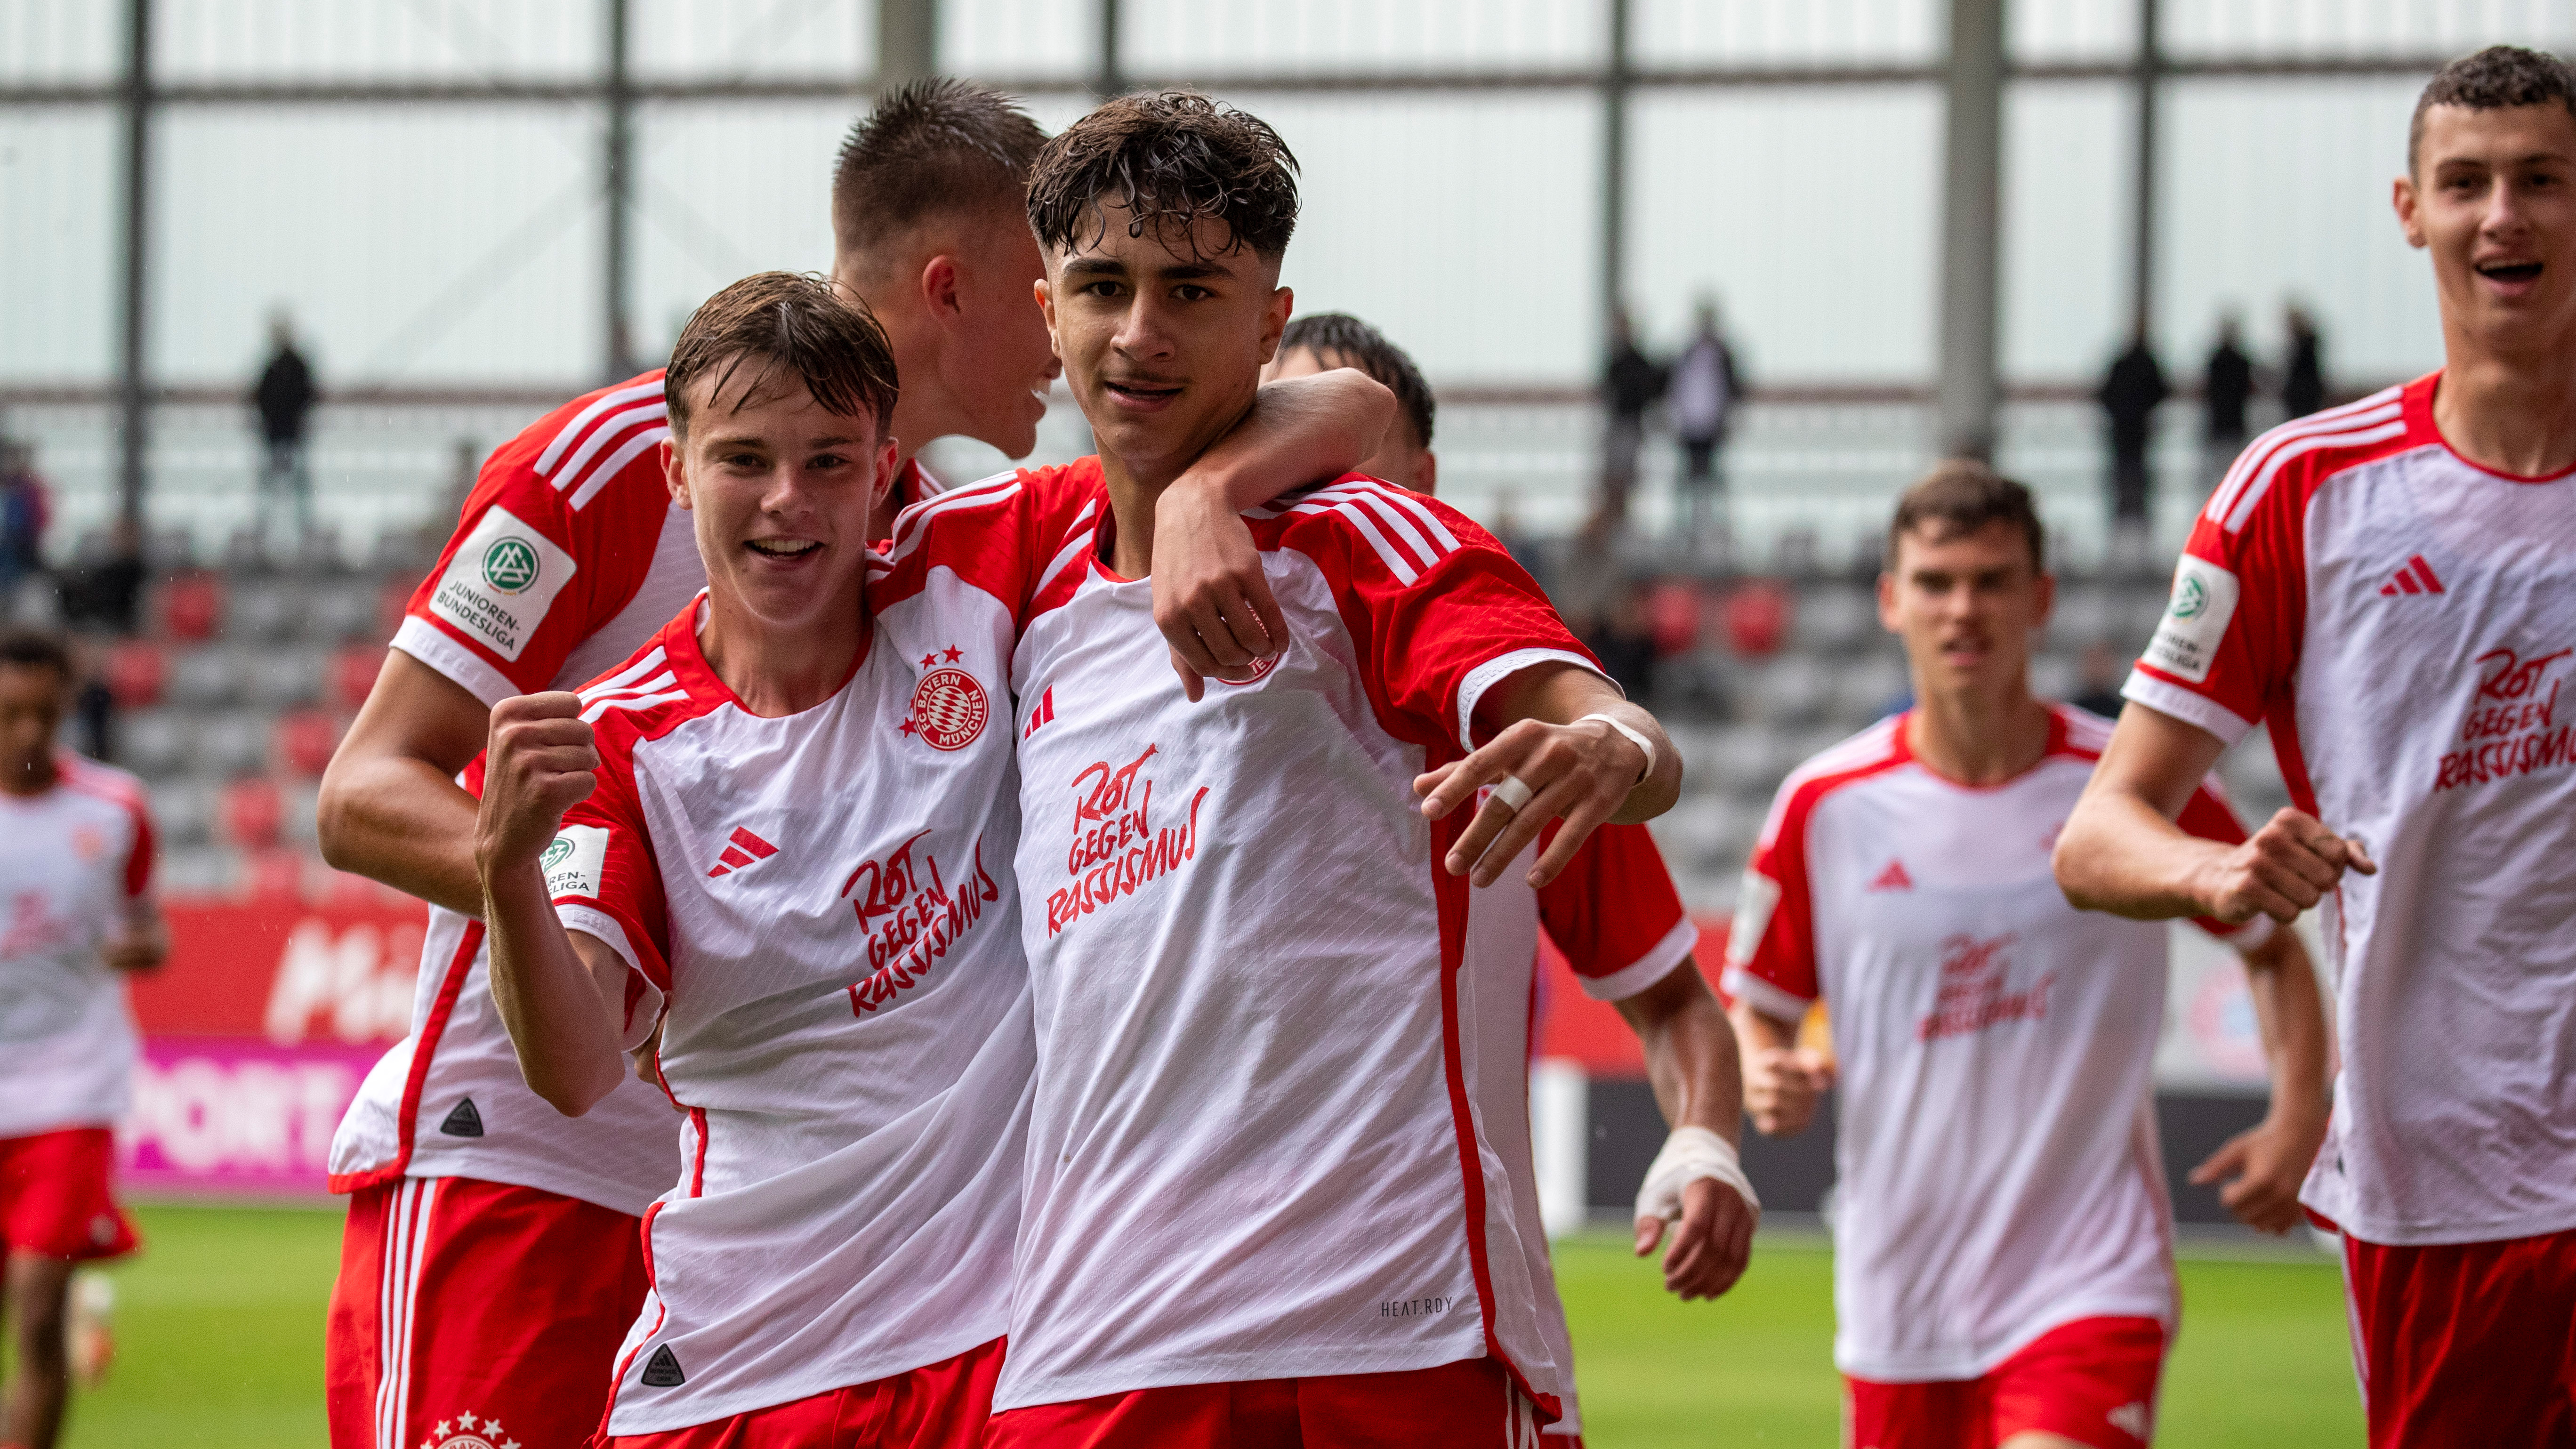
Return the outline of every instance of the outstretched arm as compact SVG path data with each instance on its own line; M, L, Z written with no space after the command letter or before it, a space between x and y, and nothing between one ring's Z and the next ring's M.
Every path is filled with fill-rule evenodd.
M1692 960L1686 960L1655 985L1615 1004L1641 1042L1658 1103L1672 1135L1649 1173L1637 1203L1635 1253L1644 1257L1664 1238L1667 1221L1677 1222L1662 1263L1666 1288L1684 1300L1722 1295L1739 1279L1747 1263L1760 1207L1742 1174L1735 1151L1742 1114L1736 1042L1723 1010Z
M2061 888L2074 906L2143 920L2206 916L2234 925L2262 913L2286 925L2335 887L2346 868L2373 875L2377 869L2361 841L2344 838L2304 812L2283 808L2250 839L2235 847L2192 836L2175 821L2224 748L2217 736L2132 700L2055 846L2054 869Z
M469 917L481 914L483 896L474 861L475 801L454 779L483 748L492 713L467 689L401 650L394 648L323 776L316 815L322 855L334 868L360 874Z
M1474 885L1490 886L1552 818L1566 822L1529 872L1528 884L1542 888L1559 874L1599 823L1638 823L1668 811L1678 796L1682 769L1677 753L1651 713L1625 700L1614 685L1589 669L1553 659L1519 671L1489 689L1476 708L1476 727L1489 741L1466 758L1420 775L1413 784L1427 818L1442 819L1486 785L1499 785L1452 847L1444 863L1452 875L1473 873ZM1526 791L1516 802L1506 780Z
M591 727L580 719L578 695L553 692L504 700L492 710L485 787L476 824L474 854L484 898L493 996L530 1088L565 1115L580 1116L618 1087L622 1076L623 989L628 968L614 950L590 936L567 931L554 911L541 862L569 807L592 794L598 760Z
M2189 1174L2194 1185L2221 1183L2220 1201L2242 1221L2266 1233L2285 1234L2301 1222L2298 1194L2323 1140L2329 1115L2326 1084L2327 1030L2314 968L2299 935L2287 927L2274 930L2262 944L2242 952L2271 1080L2270 1107L2262 1122L2233 1138Z
M1344 474L1375 453L1398 408L1392 392L1356 369L1342 368L1262 385L1249 413L1162 494L1156 505L1151 567L1155 618L1171 647L1173 663L1191 700L1200 699L1205 676L1242 675L1247 666L1284 649L1288 632L1241 514L1295 488Z

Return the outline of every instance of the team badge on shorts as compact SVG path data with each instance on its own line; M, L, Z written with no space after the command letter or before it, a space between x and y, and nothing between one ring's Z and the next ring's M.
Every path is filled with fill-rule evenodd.
M441 1421L432 1427L429 1437L422 1441L421 1449L520 1449L518 1442L508 1437L499 1421L466 1413L451 1421Z
M903 723L902 732L915 735L934 748L947 752L963 748L979 737L988 721L991 706L986 691L974 677L957 667L939 667L922 676L911 699L910 717Z

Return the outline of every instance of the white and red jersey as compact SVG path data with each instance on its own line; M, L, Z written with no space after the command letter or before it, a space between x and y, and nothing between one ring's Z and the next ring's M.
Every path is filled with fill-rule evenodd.
M1525 872L1555 837L1560 824L1552 822L1512 868L1476 900L1475 926L1504 936L1506 946L1528 934L1524 905L1565 958L1585 995L1601 1001L1622 1001L1651 988L1690 962L1699 938L1647 826L1611 823L1599 826L1556 880L1537 892L1525 886ZM1472 1061L1471 1098L1511 1184L1514 1225L1530 1278L1540 1291L1540 1324L1554 1368L1553 1391L1563 1413L1545 1432L1560 1436L1581 1433L1569 1330L1555 1283L1532 1157L1528 1072L1537 1002L1535 972L1528 991L1479 993L1478 1040L1495 1046ZM1517 1072L1495 1070L1518 1041Z
M440 562L415 593L392 645L491 704L513 695L573 687L630 655L695 595L706 582L688 513L669 501L659 447L668 435L661 370L573 400L535 423L488 458ZM554 1192L637 1214L675 1180L677 1117L661 1095L631 1079L581 1118L566 1118L527 1089L490 994L481 922L431 906L410 1033L373 1067L333 1138L332 1188L343 1193L401 1177L461 1176ZM463 781L479 791L479 760Z
M1410 786L1417 772L1467 754L1472 717L1487 689L1550 660L1595 667L1528 577L1486 533L1446 506L1355 475L1249 514L1252 535L1292 636L1289 651L1249 684L1215 683L1192 705L1170 669L1146 582L1119 579L1101 562L1109 507L1096 458L1055 470L1088 504L1048 564L1014 664L1024 825L1018 866L1041 1052L1008 1358L995 1400L1000 1409L1176 1384L1410 1370L1491 1354L1553 1413L1551 1355L1499 1140L1476 1107L1478 1088L1519 1081L1526 1031L1501 1040L1494 1021L1526 1008L1537 920L1525 893L1475 892L1438 863L1471 812L1426 822Z
M55 786L36 796L0 793L0 892L7 914L0 931L0 1140L65 1128L113 1126L126 1113L138 1047L121 974L106 965L100 948L124 928L129 912L150 887L154 836L139 781L125 772L57 750Z
M548 887L566 926L606 941L631 965L628 1046L662 1025L655 1070L685 1117L682 1177L645 1215L650 1296L620 1355L607 1432L631 1434L687 1427L920 1368L1003 1336L1035 1050L1011 869L1019 816L1005 680L1035 548L1005 540L1017 479L915 509L898 527L891 561L871 556L871 634L848 680L828 701L784 719L750 714L711 670L697 644L702 605L691 605L630 661L581 691L602 759L596 792L572 809L547 856Z
M2302 1198L2369 1243L2421 1245L2522 1237L2576 1228L2576 845L2576 697L2561 693L2576 676L2576 475L2507 477L2467 462L2445 444L2432 417L2439 374L2273 430L2246 449L2196 520L2166 616L2124 692L2129 699L2233 741L2266 720L2294 803L2370 849L2379 873L2343 877L2324 933L2336 980L2341 1063L2328 1137Z
M1747 871L1728 951L1727 991L1774 1019L1794 1024L1818 998L1829 1002L1838 1080L1835 1361L1846 1374L1883 1383L1978 1378L2053 1327L2092 1316L2174 1318L2170 1210L2156 1139L2151 1070L2166 998L2167 926L2074 910L2055 883L2050 853L2110 734L2110 722L2060 704L2040 763L1998 787L1964 787L1935 774L1910 755L1906 714L1882 722L1800 766L1781 786ZM2212 781L2195 793L2180 819L2203 838L2240 842L2246 834ZM2245 948L2269 935L2266 919L2242 928L2203 924Z

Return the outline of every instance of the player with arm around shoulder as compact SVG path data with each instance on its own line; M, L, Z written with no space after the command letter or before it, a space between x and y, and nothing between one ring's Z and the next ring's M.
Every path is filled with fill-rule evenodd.
M1685 1300L1722 1295L1741 1277L1760 1207L1734 1153L1742 1120L1736 1040L1692 953L1698 937L1647 826L1609 823L1597 829L1546 889L1527 892L1541 932L1561 951L1586 995L1612 1002L1638 1038L1672 1141L1650 1169L1639 1193L1636 1252L1641 1258L1661 1247L1665 1287ZM1400 414L1376 452L1354 470L1426 496L1437 495L1436 398L1408 354L1363 319L1327 312L1291 319L1264 381L1353 367L1394 392ZM1580 1442L1581 1424L1570 1337L1554 1282L1528 1132L1529 1082L1526 1072L1493 1072L1476 1083L1476 1104L1512 1179L1515 1223L1532 1280L1538 1287L1563 1415L1543 1431L1549 1443ZM1517 1056L1525 1068L1535 1050L1536 978L1529 991L1480 993L1480 1009L1494 1013L1493 1032L1527 1044ZM1506 877L1482 905L1500 914L1517 883ZM1553 843L1553 827L1528 848L1533 857Z
M2322 905L2334 972L2340 1057L2330 1133L2300 1200L2342 1232L2357 1367L2373 1446L2576 1445L2576 1072L2576 730L2560 697L2576 673L2576 72L2555 56L2498 46L2447 65L2420 95L2394 200L2401 232L2432 261L2446 354L2441 372L2273 430L2247 448L2194 522L2167 613L2124 691L2130 705L2056 851L2056 874L2073 902L2129 916L2283 920ZM2173 821L2189 780L2258 722L2266 724L2294 803L2242 846L2195 841Z
M431 902L411 1034L371 1071L332 1143L333 1188L352 1196L326 1351L332 1431L337 1449L405 1449L454 1433L462 1415L530 1445L576 1441L598 1422L612 1358L646 1288L635 1219L674 1180L678 1116L660 1090L631 1081L576 1120L528 1091L490 996L471 836L490 707L510 696L575 687L631 656L706 584L689 515L668 494L664 378L659 368L565 404L494 453L443 556L416 593L381 674L324 779L318 824L326 857ZM904 384L890 428L902 461L889 493L905 503L948 496L913 453L938 436L968 435L1015 457L1030 450L1056 367L1032 291L1041 269L1020 202L1042 132L1008 97L965 82L935 78L899 89L851 130L832 175L833 280L883 322ZM1276 388L1170 497L1188 588L1169 593L1177 645L1211 672L1251 659L1224 620L1256 620L1265 596L1233 509L1364 456L1392 406L1373 382L1349 372Z
M150 889L154 844L141 784L132 776L65 751L55 744L72 687L72 660L59 638L26 630L0 632L0 886L10 917L0 940L0 1254L6 1257L0 1303L14 1338L15 1364L0 1413L0 1442L26 1449L52 1449L70 1392L66 1321L72 1273L79 1263L122 1256L137 1247L132 1227L112 1196L113 1128L125 1114L140 1049L125 1001L124 974L156 968L168 953L167 933Z
M1845 1375L1851 1442L1886 1449L2139 1449L2150 1440L2161 1363L2176 1322L2171 1222L2153 1115L2152 1064L2166 995L2166 928L2072 909L2056 889L2048 854L2110 731L2105 720L2030 696L2027 660L2054 593L2028 491L1974 463L1947 463L1906 493L1894 514L1880 616L1907 648L1918 704L1800 766L1781 787L1746 875L1725 979L1743 1044L1746 1104L1760 1130L1777 1136L1805 1129L1825 1081L1815 1057L1795 1046L1796 1026L1814 1001L1828 1000L1839 1090L1836 1362ZM2292 931L2202 922L2244 954L2274 1083L2270 1113L2197 1170L2245 1222L2277 1234L2297 1224L2294 1192L2324 1131L2324 1028L2312 968ZM2195 836L2232 843L2245 833L2213 782L2201 782L2182 816Z

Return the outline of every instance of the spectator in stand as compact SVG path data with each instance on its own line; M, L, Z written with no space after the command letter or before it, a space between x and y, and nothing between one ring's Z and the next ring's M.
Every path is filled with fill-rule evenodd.
M1647 413L1664 392L1667 375L1639 349L1629 315L1623 307L1612 313L1609 355L1604 368L1603 397L1605 412L1599 515L1613 531L1624 525L1630 492L1635 484Z
M311 369L294 344L293 328L283 312L271 320L272 353L255 388L255 397L265 448L258 483L259 524L266 533L271 496L282 492L292 504L299 536L311 533L311 479L306 447L310 413L319 396Z
M1694 337L1672 366L1667 407L1680 446L1682 467L1677 525L1691 554L1697 556L1709 514L1724 485L1718 457L1742 391L1735 355L1719 332L1715 302L1704 300L1699 304Z
M2231 310L2220 319L2218 340L2205 363L2203 380L2204 444L2205 470L2212 485L2242 448L2248 436L2247 409L2254 392L2254 367L2241 346L2241 319Z
M21 583L41 568L41 543L50 515L48 490L36 470L32 446L20 440L0 441L0 618L15 617Z
M80 681L72 699L73 725L81 753L101 763L115 763L115 695L105 677L105 657L94 643L80 643L74 648Z
M2143 541L2150 512L2148 453L2153 415L2170 394L2165 378L2149 344L2145 318L2139 317L2128 347L2114 362L2097 396L2109 425L2112 516L2115 533L2133 536Z
M73 627L89 626L104 629L124 637L136 633L139 599L146 571L138 529L132 519L121 517L112 528L107 556L80 562L56 578L64 622Z
M2289 339L2281 390L2286 418L2295 419L2315 413L2325 406L2326 387L2322 372L2321 341L2314 322L2304 308L2292 302L2285 309L2285 326Z

